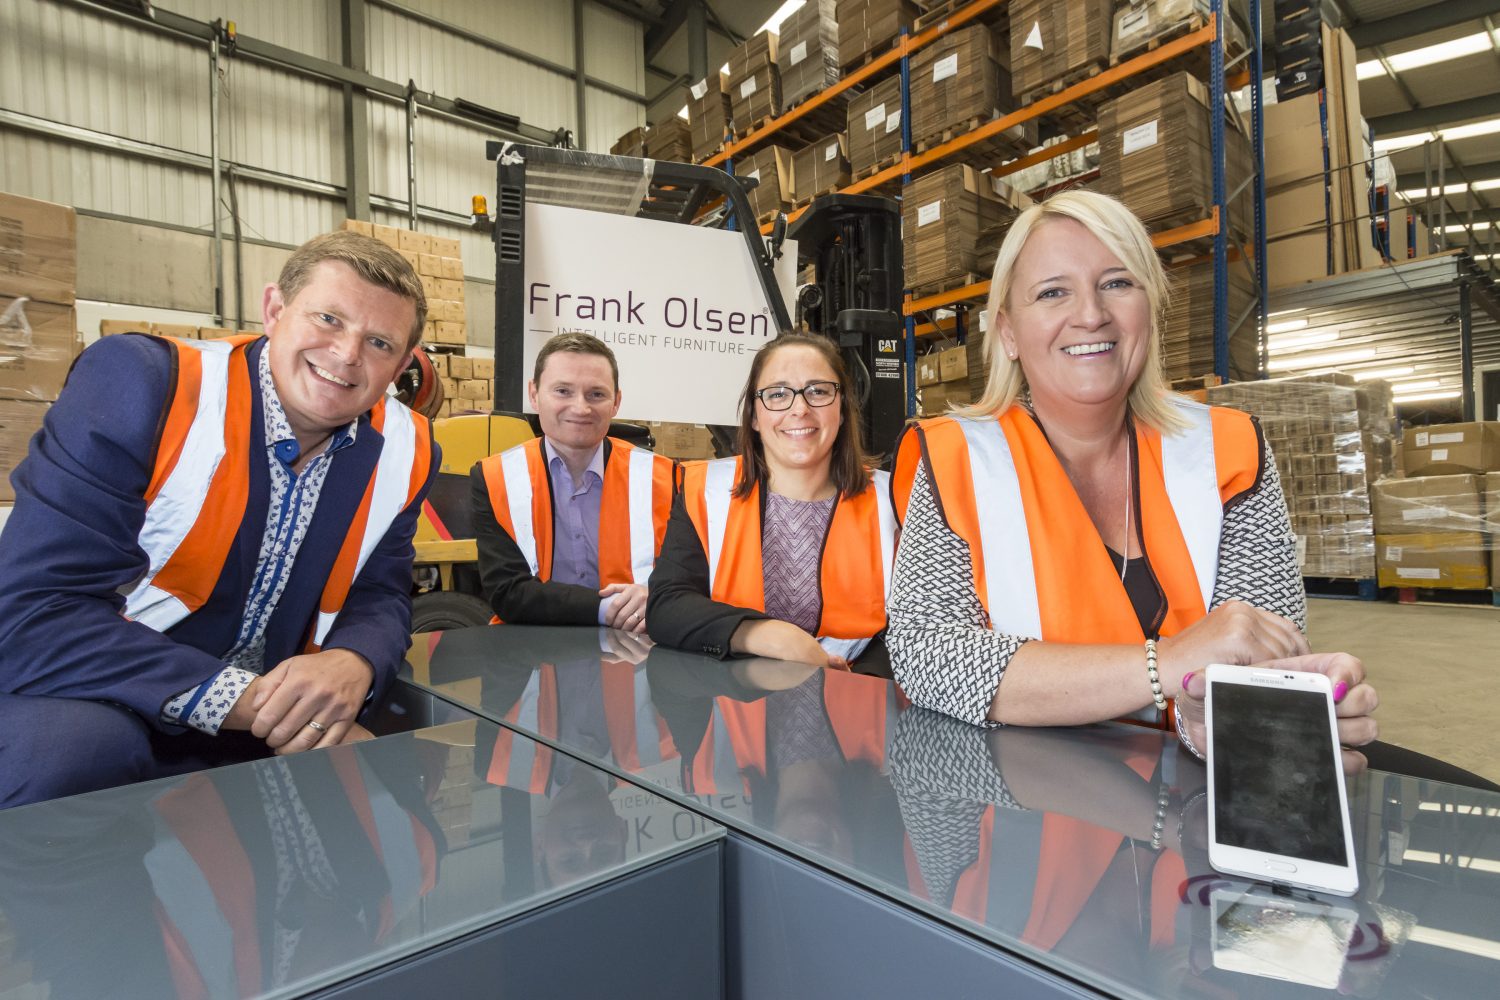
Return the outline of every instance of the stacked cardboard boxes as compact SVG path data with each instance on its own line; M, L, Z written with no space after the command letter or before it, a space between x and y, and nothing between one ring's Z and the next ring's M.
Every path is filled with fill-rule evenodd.
M780 74L777 61L778 39L777 33L766 31L755 35L731 52L728 64L728 84L731 103L731 116L736 132L742 135L748 133L759 121L779 114L783 106Z
M77 226L73 208L7 194L0 194L0 502L13 500L9 477L62 387L75 354L77 335L74 307L77 276Z
M1185 71L1143 86L1102 105L1099 112L1100 158L1099 190L1122 199L1148 226L1167 227L1210 216L1213 207L1211 131L1212 121L1208 87ZM1229 208L1230 225L1242 234L1250 231L1253 219L1250 189L1242 184L1252 171L1251 150L1244 136L1228 122L1224 130L1228 189L1242 191Z
M1009 69L1009 51L987 25L976 24L948 33L918 51L911 63L912 138L915 145L934 144L1014 110ZM1011 127L1006 136L1018 146L1028 148L1037 142L1035 120Z
M726 75L714 73L691 87L692 98L688 105L691 149L693 160L698 163L712 156L722 148L726 137L732 130L731 104Z
M1206 17L1212 7L1207 0L1135 0L1119 7L1114 14L1111 38L1111 61L1117 63L1129 58L1137 52L1148 47L1152 40L1173 32L1181 25L1195 16Z
M781 23L777 59L781 80L782 99L786 107L794 106L805 98L837 83L839 78L838 31L835 0L809 0Z
M937 416L947 412L950 408L969 404L975 399L971 381L971 347L962 345L930 353L918 359L917 380L921 416ZM975 337L971 340L976 342L981 338Z
M791 208L793 199L793 176L792 153L783 146L770 146L759 150L741 165L736 164L736 176L757 181L747 194L753 213L758 221L774 211L786 211Z
M493 358L469 357L457 354L445 355L433 353L431 358L443 384L445 400L441 416L467 412L491 412L494 408L494 387L495 371Z
M669 422L650 422L646 424L655 440L655 453L680 461L711 459L716 457L712 434L705 425L700 424Z
M909 31L925 5L905 0L839 0L836 7L839 61L843 68L855 68L867 61L867 57L878 55L888 50L904 28Z
M850 166L844 133L837 133L815 142L794 154L792 159L793 201L798 204L811 200L815 196L847 185L850 180Z
M1161 334L1165 369L1169 381L1206 375L1214 371L1214 267L1210 261L1173 269L1168 272L1170 295L1163 317ZM1230 343L1230 367L1232 372L1249 372L1259 370L1253 324L1246 323L1232 335ZM1253 281L1243 267L1231 267L1228 271L1228 315L1231 322L1245 314L1255 294Z
M643 126L630 130L621 136L612 146L610 151L614 155L637 157L645 157L645 142L647 129Z
M928 289L948 283L980 279L980 259L1003 235L1005 228L1029 203L1028 197L966 164L952 164L913 180L903 191L903 235L906 283L912 289Z
M692 158L692 145L689 124L677 115L673 116L651 128L647 133L645 143L645 156L651 159L675 162L690 162Z
M1017 0L1011 4L1010 40L1011 70L1015 95L1023 98L1042 87L1080 74L1092 67L1108 63L1114 0Z
M1239 409L1256 415L1276 462L1296 538L1298 558L1305 576L1367 579L1375 576L1375 536L1369 485L1390 474L1394 466L1393 414L1388 387L1370 383L1356 385L1346 376L1334 376L1232 383L1206 390L1208 403Z
M890 77L851 100L848 107L846 131L851 172L856 177L862 176L901 154L902 142L901 116L902 112L900 77Z
M448 345L461 348L467 341L464 305L464 274L459 240L351 219L345 220L341 228L370 235L398 251L417 270L427 301L427 322L422 335L427 345Z

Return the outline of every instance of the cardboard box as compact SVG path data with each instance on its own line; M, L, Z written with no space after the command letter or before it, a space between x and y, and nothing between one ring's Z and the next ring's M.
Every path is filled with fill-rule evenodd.
M692 156L691 134L689 123L674 115L650 129L646 136L645 151L647 158L672 162L691 162Z
M459 381L457 396L462 399L478 400L493 397L492 383L491 379L469 378Z
M949 382L967 378L968 373L968 350L966 346L959 346L939 352L940 382Z
M922 290L941 283L982 279L986 260L992 261L1005 232L1030 199L967 164L952 164L918 177L904 187L902 204L905 283L908 288Z
M461 345L466 343L466 332L462 323L449 320L439 320L434 325L434 335L433 342L438 344Z
M149 334L152 325L149 321L135 320L118 320L102 319L99 324L99 333L101 337L127 333Z
M850 100L848 108L846 134L852 175L860 176L899 154L901 150L901 123L902 111L900 81L899 77L890 77Z
M647 426L655 440L655 453L680 461L690 461L716 458L711 431L704 425L699 424L672 422L647 422Z
M442 258L429 253L417 254L418 260L417 270L419 275L443 278L443 271Z
M1433 532L1426 533L1380 535L1376 537L1377 574L1379 586L1442 589L1483 589L1489 587L1491 559L1483 535L1478 532Z
M150 332L153 336L190 340L198 339L198 327L193 325L160 323L150 323Z
M946 413L951 407L966 405L973 401L972 390L967 380L952 382L945 382L924 387L920 390L923 416L937 416Z
M1401 534L1419 530L1423 533L1482 530L1481 475L1461 474L1383 480L1371 485L1371 494L1376 534Z
M441 352L429 351L425 352L434 371L438 377L443 378L450 376L450 355Z
M231 328L218 327L198 327L198 339L205 340L221 339L240 335L238 331Z
M1482 421L1408 428L1403 439L1402 464L1407 477L1500 471L1500 421Z
M839 0L836 7L839 61L842 67L853 68L865 62L866 57L887 51L903 29L910 31L916 18L927 4L918 5L907 0Z
M1026 95L1041 86L1109 61L1114 0L1015 0L1010 5L1010 56L1014 90L1017 95Z
M461 259L461 241L457 238L451 238L435 236L430 236L431 253L444 258Z
M1002 47L988 25L972 24L948 33L917 52L911 59L911 133L914 144L931 144L968 130L974 121L987 122L1015 109L1009 73L998 54ZM1037 119L1011 127L1004 135L1016 150L1025 151L1038 144Z
M1134 0L1121 5L1114 15L1111 45L1111 60L1118 63L1148 46L1152 40L1173 31L1178 25L1196 15L1206 17L1210 9L1209 0ZM1237 26L1232 19L1230 25Z
M461 259L457 257L444 257L439 258L441 265L441 278L450 279L462 282L465 276Z
M761 31L732 50L727 61L729 81L732 93L739 82L749 76L767 67L775 67L777 63L778 45L778 33L771 31Z
M0 193L0 296L12 298L22 297L65 305L74 304L77 279L77 233L76 214L71 207Z
M419 254L431 253L431 238L426 234L403 229L397 231L397 248Z
M14 299L0 295L0 398L45 401L55 400L64 383L76 352L76 316L72 306L39 301Z
M941 352L934 352L917 358L917 387L924 387L937 384L943 381L941 373Z
M437 278L438 297L444 300L461 303L464 299L464 283L462 279Z
M377 224L373 224L371 236L394 249L401 249L400 236L401 230L395 227Z
M759 219L774 211L786 211L791 209L793 184L792 153L782 146L770 146L756 152L743 163L743 167L736 165L737 176L757 179L758 184L747 193L753 214Z
M374 237L373 224L367 220L346 219L341 223L340 230L354 232L367 236Z
M792 159L793 200L798 203L807 201L817 195L847 186L850 180L850 173L846 139L842 132L825 137L794 153Z
M10 481L10 474L26 455L31 439L40 428L50 403L24 400L0 399L0 501L9 502L14 501L15 497Z
M413 272L422 277L420 270L420 259L421 255L415 252L397 249L397 253L411 266Z
M639 157L644 157L645 140L647 129L643 127L638 127L625 132L611 147L611 154L620 156Z
M478 379L493 379L495 372L495 363L493 358L474 357L469 359L472 377Z
M789 107L839 82L838 30L835 0L808 0L781 23L777 58L784 102Z
M732 128L731 98L728 86L728 78L726 74L714 73L690 87L691 98L688 104L690 140L694 161L703 161L720 150Z
M462 355L450 355L448 364L451 377L459 380L473 378L472 359Z
M731 84L730 96L731 104L731 120L737 135L746 135L764 120L778 115L784 107L778 67L773 64L759 68L753 73Z

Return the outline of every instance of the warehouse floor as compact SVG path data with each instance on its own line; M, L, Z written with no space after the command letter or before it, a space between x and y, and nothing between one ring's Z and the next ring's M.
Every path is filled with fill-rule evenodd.
M1426 605L1402 606L1387 603L1324 599L1309 599L1309 636L1316 650L1344 650L1360 657L1382 700L1376 715L1383 740L1443 759L1495 781L1500 781L1500 667L1500 608Z

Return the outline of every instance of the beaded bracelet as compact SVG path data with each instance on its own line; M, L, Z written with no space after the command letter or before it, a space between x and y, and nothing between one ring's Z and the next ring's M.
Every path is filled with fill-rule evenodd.
M1159 675L1157 659L1157 645L1155 639L1146 639L1145 646L1148 679L1150 683L1154 704L1158 711L1166 711L1168 704L1164 695Z

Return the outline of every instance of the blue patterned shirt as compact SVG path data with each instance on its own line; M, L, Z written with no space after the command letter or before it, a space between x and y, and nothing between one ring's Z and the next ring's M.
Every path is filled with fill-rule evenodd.
M269 513L237 641L224 658L225 668L205 682L174 697L162 709L163 722L186 726L215 735L228 713L250 682L267 668L263 659L266 627L284 591L316 507L334 453L354 443L357 420L335 432L327 447L299 472L292 471L301 451L277 394L270 371L268 351L261 350L258 373L270 482Z

